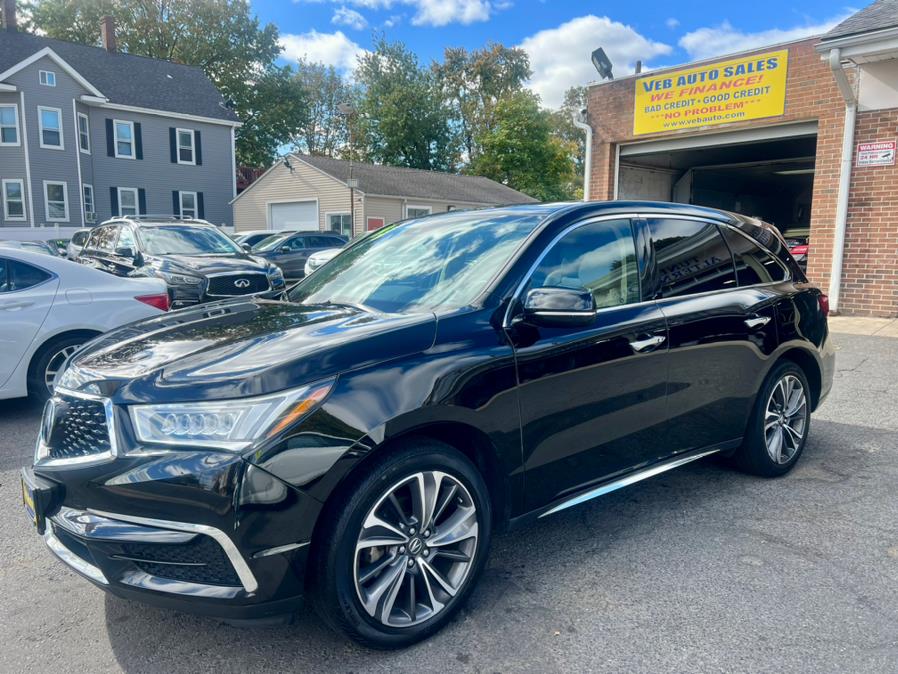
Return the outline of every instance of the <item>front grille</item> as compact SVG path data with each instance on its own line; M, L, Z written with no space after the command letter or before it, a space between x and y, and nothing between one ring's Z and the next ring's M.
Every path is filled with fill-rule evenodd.
M238 296L264 292L270 289L267 275L263 273L238 273L218 276L213 276L208 279L207 294L211 296Z
M201 535L187 543L172 544L152 543L123 543L121 557L131 560L140 569L150 575L184 582L235 587L241 586L241 582L220 545L209 536Z
M52 401L52 418L48 433L45 433L44 441L48 449L48 456L52 459L73 459L111 451L111 442L105 407L102 401L76 397L65 394L57 394Z

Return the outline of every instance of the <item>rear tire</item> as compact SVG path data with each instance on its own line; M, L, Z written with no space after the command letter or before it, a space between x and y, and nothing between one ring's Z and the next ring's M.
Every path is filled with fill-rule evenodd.
M403 648L430 636L445 626L462 606L478 580L487 559L491 535L491 505L485 482L475 466L462 454L449 445L425 438L409 439L366 466L360 474L336 494L314 542L310 560L309 595L314 608L329 626L364 646L381 649Z
M45 403L52 395L52 381L61 371L63 365L70 355L93 337L89 335L70 335L55 338L43 345L33 357L29 368L28 379L28 395L37 402Z
M810 388L803 370L794 362L786 360L776 365L768 375L758 394L743 444L733 457L737 467L749 473L766 477L774 477L784 475L794 467L802 453L810 431Z

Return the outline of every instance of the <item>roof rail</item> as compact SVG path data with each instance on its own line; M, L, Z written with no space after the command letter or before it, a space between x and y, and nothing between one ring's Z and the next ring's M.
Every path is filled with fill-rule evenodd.
M162 222L181 223L200 224L214 226L214 224L206 220L197 218L188 218L167 214L156 215L150 214L141 214L139 215L124 215L114 216L99 224L101 225L114 222L130 222L134 224L141 224L145 222Z

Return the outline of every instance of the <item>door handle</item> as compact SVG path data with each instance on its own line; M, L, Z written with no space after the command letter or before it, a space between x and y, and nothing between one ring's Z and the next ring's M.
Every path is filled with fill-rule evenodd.
M641 340L631 340L629 343L634 352L644 352L652 350L662 344L666 338L662 336L654 336Z
M771 318L766 316L758 316L746 319L745 319L744 323L749 329L753 330L758 329L766 325L770 322Z
M14 302L0 303L0 310L15 310L25 308L30 306L34 303L31 301L12 301Z

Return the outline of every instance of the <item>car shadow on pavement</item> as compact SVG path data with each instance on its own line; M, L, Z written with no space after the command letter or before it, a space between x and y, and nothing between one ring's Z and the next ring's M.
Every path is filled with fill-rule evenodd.
M730 470L721 459L707 459L494 538L490 563L468 604L441 634L406 651L378 653L356 646L327 629L307 606L290 626L235 627L221 621L170 612L107 596L105 606L107 635L119 665L126 671L329 671L495 669L515 668L519 658L532 672L564 669L557 658L598 643L627 652L634 641L661 632L674 648L681 636L684 606L706 604L707 620L693 620L701 635L691 648L727 648L718 641L735 625L724 625L721 638L711 626L718 603L738 605L737 611L760 610L750 597L728 597L728 586L745 581L741 574L760 574L751 581L762 586L779 557L797 554L813 565L830 553L813 543L797 543L780 518L769 515L784 502L807 500L815 507L791 513L790 525L817 539L817 508L836 510L877 474L896 472L888 452L868 452L869 446L890 447L898 436L896 432L818 421L801 462L787 478L764 480ZM846 520L831 534L851 537L852 526ZM858 430L867 432L859 446L846 446L845 437L858 437ZM702 573L679 576L677 571L698 564ZM788 579L801 589L805 580L798 576ZM775 594L779 586L763 588Z
M15 448L17 453L12 454L0 453L0 471L8 470L22 467L31 463L37 434L37 430L42 411L42 405L27 398L0 400L0 426L4 433L3 443L6 447Z

